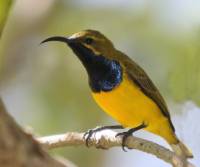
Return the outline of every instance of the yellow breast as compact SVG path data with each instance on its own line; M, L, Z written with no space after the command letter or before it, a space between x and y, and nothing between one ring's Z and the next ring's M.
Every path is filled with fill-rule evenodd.
M123 79L119 86L108 92L92 93L93 96L95 100L102 109L112 117L119 122L125 127L135 127L139 125L144 122L144 123L148 125L149 126L145 129L147 130L165 137L170 135L171 131L168 121L163 115L162 113L156 104L142 92L140 88L131 81L126 74L124 74ZM164 130L166 131L164 132L169 134L161 134L163 129Z

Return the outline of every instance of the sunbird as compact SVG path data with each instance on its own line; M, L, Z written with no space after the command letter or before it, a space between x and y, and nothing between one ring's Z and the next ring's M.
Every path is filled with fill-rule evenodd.
M116 49L112 42L100 32L95 30L83 30L68 37L56 36L51 37L44 40L41 43L52 41L57 41L66 43L72 50L79 59L87 71L89 84L93 98L102 109L104 111L117 121L121 125L105 126L94 129L85 134L87 146L92 134L105 129L116 129L131 128L127 131L119 133L116 136L122 136L122 148L124 149L127 137L137 130L143 129L152 133L160 136L166 140L174 151L177 154L185 158L192 158L193 156L191 152L178 138L175 133L175 129L172 123L167 105L162 96L152 81L143 69L135 62L124 53Z

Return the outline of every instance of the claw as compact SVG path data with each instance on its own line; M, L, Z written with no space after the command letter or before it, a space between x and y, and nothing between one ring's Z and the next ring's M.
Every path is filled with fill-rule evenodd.
M89 143L90 139L94 133L95 133L102 130L109 129L123 129L123 126L119 125L114 125L112 126L107 126L97 127L93 129L91 129L84 133L83 138L85 141L87 147L89 147Z
M116 137L125 135L126 132L120 132L122 133L118 133L114 136Z
M83 138L84 139L86 139L86 136L90 133L88 131L84 133Z
M125 153L126 152L128 151L124 148L126 148L125 142L126 144L126 139L131 135L126 132L120 132L122 133L117 133L115 137L122 136L122 149Z
M84 140L85 138L86 146L89 147L89 143L91 136L92 138L93 133L96 133L94 132L96 131L91 129L87 131L83 136Z
M122 145L122 149L124 152L128 152L127 151L125 148L127 147L124 145Z
M122 136L122 150L126 152L127 152L125 148L127 147L125 143L126 143L127 138L133 134L131 133L134 133L136 131L144 128L148 126L143 123L142 124L134 128L130 129L129 130L125 132L117 133L115 137Z

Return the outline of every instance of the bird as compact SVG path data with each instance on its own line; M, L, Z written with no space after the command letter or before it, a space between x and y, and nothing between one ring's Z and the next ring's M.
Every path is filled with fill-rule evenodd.
M104 126L92 129L85 133L86 143L87 147L92 134L105 129L120 129L129 128L129 130L119 133L115 136L122 136L122 147L125 151L126 143L126 139L134 132L138 130L143 129L159 136L166 140L176 154L186 158L192 158L193 156L191 151L180 141L175 132L175 129L171 120L169 110L165 101L158 89L145 71L133 60L124 53L115 48L114 44L107 37L97 30L87 29L89 30L83 30L66 37L64 36L52 36L42 41L41 44L52 41L64 42L74 53L82 63L88 75L88 81L92 96L101 109L119 123L119 125Z

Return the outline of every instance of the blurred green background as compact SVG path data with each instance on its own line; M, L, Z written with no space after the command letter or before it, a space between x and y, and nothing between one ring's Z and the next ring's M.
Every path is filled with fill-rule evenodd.
M47 37L55 35L64 35L66 36L84 29L95 29L100 31L110 38L114 43L116 47L126 53L141 65L147 72L158 87L165 98L170 105L183 103L187 101L191 101L198 106L200 105L200 69L199 65L200 61L200 2L197 0L192 1L168 0L170 1L136 0L131 1L125 0L108 1L102 0L25 0L16 0L12 7L11 12L2 36L0 49L1 71L0 90L8 109L21 125L33 127L33 132L41 136L69 131L84 131L99 125L113 124L113 120L103 113L91 98L85 70L79 61L70 50L64 44L58 43L50 43L47 45L39 45L40 42ZM70 159L79 166L84 167L92 166L99 167L103 165L96 161L105 161L104 151L82 147L78 148L63 148L52 151L52 154L58 154ZM5 8L2 9L3 3L7 1L0 0L0 22L3 17ZM181 114L181 110L171 110L172 115Z

